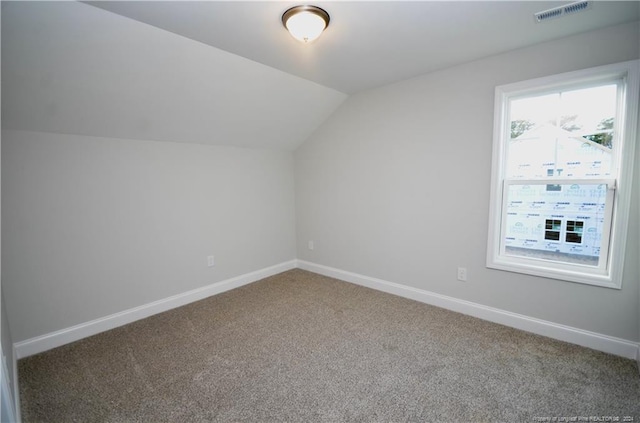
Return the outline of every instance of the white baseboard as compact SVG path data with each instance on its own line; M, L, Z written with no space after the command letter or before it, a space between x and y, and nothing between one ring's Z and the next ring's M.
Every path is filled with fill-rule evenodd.
M298 260L298 268L403 297L468 315L540 335L628 358L638 360L640 367L640 343L613 337L555 323L447 296L346 271L301 260Z
M19 342L14 344L17 359L23 358L79 340L147 317L209 297L259 280L297 267L297 260L292 260L242 275L147 304L61 330Z
M301 260L293 260L246 274L111 315L65 329L23 341L14 344L14 356L16 360L54 348L178 307L230 290L297 267L309 271L443 308L489 321L567 342L624 357L637 360L640 369L640 343L608 336L523 315L387 281Z

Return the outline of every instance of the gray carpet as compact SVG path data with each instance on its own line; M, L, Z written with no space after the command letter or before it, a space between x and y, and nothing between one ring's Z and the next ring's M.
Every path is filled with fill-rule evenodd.
M19 374L23 421L28 422L188 422L221 421L269 422L276 421L307 422L502 421L542 421L545 417L572 418L632 417L640 422L640 380L635 362L506 327L304 271L292 270L235 290L19 361Z

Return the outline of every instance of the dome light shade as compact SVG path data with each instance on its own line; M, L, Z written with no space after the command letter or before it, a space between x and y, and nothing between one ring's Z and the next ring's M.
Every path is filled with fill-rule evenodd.
M283 24L293 37L305 43L308 43L318 38L324 30L329 25L330 17L326 11L316 6L296 6L289 9L283 14L282 19Z

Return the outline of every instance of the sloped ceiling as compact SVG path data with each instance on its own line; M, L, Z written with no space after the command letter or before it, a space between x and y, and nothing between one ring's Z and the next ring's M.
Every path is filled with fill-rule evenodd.
M331 16L330 25L317 43L305 46L288 35L281 22L282 13L294 5L309 2L283 1L89 1L93 5L156 26L321 84L348 94L354 93L488 56L590 30L640 19L640 1L593 1L586 11L542 23L536 23L533 13L568 4L572 1L333 1L321 0L312 3L327 10Z
M316 2L333 16L329 28L317 42L306 46L289 37L279 19L286 9L297 4L290 1L140 1L48 2L2 2L2 128L122 138L295 150L350 94L506 51L598 28L640 19L640 1L595 1L588 11L537 25L532 13L568 3L553 1L494 2L476 1L372 2L324 1Z
M2 2L2 129L28 130L130 139L153 140L288 150L293 150L346 98L345 94L230 53L79 2Z

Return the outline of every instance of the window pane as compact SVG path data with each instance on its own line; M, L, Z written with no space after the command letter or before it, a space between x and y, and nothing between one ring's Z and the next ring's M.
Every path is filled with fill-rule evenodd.
M617 100L617 85L611 84L602 86L510 100L510 140L508 144L506 178L540 179L549 177L576 178L594 177L599 178L610 176Z
M529 185L509 184L506 193L506 218L503 237L506 255L541 259L592 266L599 266L600 253L606 207L607 189L606 184L566 184L554 185L558 190L548 190L546 185Z

